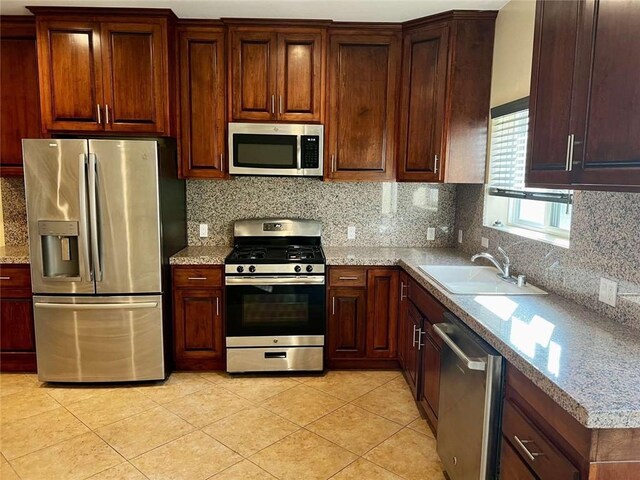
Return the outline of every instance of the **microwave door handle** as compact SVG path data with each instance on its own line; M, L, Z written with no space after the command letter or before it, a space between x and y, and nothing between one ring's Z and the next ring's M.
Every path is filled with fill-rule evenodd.
M301 136L297 134L297 170L301 170L302 168L301 149Z

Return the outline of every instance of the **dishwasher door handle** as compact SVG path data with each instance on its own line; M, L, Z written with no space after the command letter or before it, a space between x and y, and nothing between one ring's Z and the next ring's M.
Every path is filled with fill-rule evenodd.
M453 340L448 334L449 325L445 323L433 325L433 328L436 333L451 349L459 359L463 361L468 369L472 370L485 371L486 369L487 361L482 358L471 358L465 354L465 353Z

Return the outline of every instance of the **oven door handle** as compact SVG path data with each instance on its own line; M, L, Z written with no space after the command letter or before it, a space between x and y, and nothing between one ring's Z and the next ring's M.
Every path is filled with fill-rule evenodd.
M228 275L225 279L225 285L238 285L261 286L284 285L325 285L325 276L264 276L254 277L229 277Z

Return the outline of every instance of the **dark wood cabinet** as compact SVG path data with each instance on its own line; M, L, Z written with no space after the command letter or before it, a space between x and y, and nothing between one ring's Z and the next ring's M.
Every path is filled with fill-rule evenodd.
M18 176L23 174L22 147L22 138L40 138L40 114L35 20L31 17L13 17L1 16L0 21L0 92L1 96L0 123L0 176Z
M541 1L537 3L530 108L529 144L526 182L527 186L640 191L640 84L635 80L640 74L640 57L626 54L640 50L640 41L637 32L640 27L640 4L635 0L609 1L590 0L586 1L571 0L564 2Z
M330 368L391 368L397 366L398 304L398 283L399 273L396 268L350 267L329 267L329 286L327 298L328 321L327 362Z
M96 12L73 8L30 7L36 15L38 43L38 61L42 119L43 129L50 132L94 132L171 134L171 118L170 107L172 96L170 86L172 80L169 38L170 23L173 17L169 10L134 10L100 9Z
M324 82L324 29L297 27L271 27L241 26L237 25L230 28L231 120L297 121L302 122L320 122L322 118Z
M438 341L431 333L433 327L425 325L425 330L421 346L423 351L422 358L422 376L423 380L421 386L419 397L424 409L435 429L437 429L437 417L439 406L440 376L440 367L441 363L440 359L441 351L441 347Z
M215 266L173 266L173 308L174 346L175 368L181 370L217 370L226 368L223 306L222 268Z
M407 321L409 304L408 295L409 277L405 271L401 270L399 274L399 295L398 322L398 357L400 368L404 370L405 366L406 351L407 345L406 327L405 326Z
M403 66L400 103L398 153L398 180L405 181L443 182L452 183L484 183L484 176L494 31L496 12L454 12L408 22L403 25Z
M400 31L370 31L335 29L329 32L328 83L328 113L326 139L325 178L338 180L390 180L395 178L396 102L400 69Z
M403 372L406 380L412 392L414 399L417 398L419 386L420 363L420 351L418 348L417 336L418 337L423 324L423 318L413 303L409 303L407 311L407 316L403 319L404 341L404 365Z
M537 480L537 477L529 469L525 462L516 452L508 441L503 437L501 441L500 454L500 466L501 478L512 480Z
M363 358L366 354L366 289L361 287L337 287L329 289L329 295L328 348L328 358Z
M186 178L224 178L226 173L225 156L226 134L226 87L225 30L220 26L194 25L180 26L178 34L179 58L179 100L180 122L179 149L180 155L181 175Z
M36 372L35 334L29 265L0 265L0 370L4 372Z

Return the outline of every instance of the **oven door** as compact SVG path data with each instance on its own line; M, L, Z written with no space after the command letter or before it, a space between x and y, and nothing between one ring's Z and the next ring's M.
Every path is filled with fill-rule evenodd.
M274 340L279 346L288 345L320 345L324 344L325 324L325 285L324 276L294 277L282 276L278 277L226 277L226 326L227 346L262 346L273 345Z

